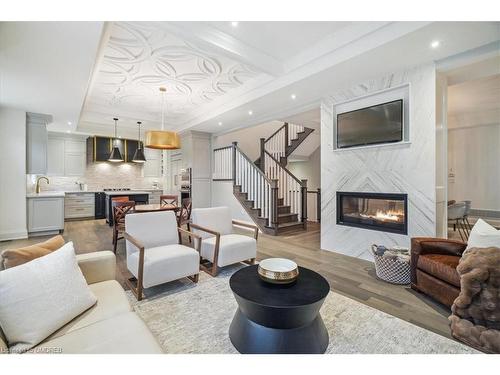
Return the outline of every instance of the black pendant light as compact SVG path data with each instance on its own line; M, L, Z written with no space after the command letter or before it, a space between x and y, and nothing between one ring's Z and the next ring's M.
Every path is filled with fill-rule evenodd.
M138 147L135 152L133 157L132 162L138 163L142 163L146 162L146 160L143 149L141 139L140 127L142 123L143 122L137 121L138 127Z
M110 155L108 159L108 161L113 162L123 162L124 160L121 154L119 149L116 144L117 138L117 124L118 118L114 118L115 126L115 132L113 142L113 147Z

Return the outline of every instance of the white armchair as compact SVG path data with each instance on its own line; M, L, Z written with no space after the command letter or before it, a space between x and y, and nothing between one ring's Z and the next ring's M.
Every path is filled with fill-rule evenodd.
M229 207L215 207L213 208L201 208L192 210L190 229L204 239L201 242L201 252L202 263L201 268L213 276L216 276L218 272L218 267L222 267L239 262L245 262L251 264L255 263L257 247L258 230L257 226L233 220ZM254 230L253 238L248 236L233 233L233 225L250 228ZM203 262L208 262L212 265L208 268ZM200 242L197 238L196 243Z
M128 280L128 284L139 301L142 299L143 288L147 288L185 277L189 277L194 283L198 282L200 262L200 249L201 237L178 227L174 211L163 211L155 212L128 214L125 219L126 259L128 269L135 277ZM178 233L186 233L198 240L196 250L181 244L181 237Z

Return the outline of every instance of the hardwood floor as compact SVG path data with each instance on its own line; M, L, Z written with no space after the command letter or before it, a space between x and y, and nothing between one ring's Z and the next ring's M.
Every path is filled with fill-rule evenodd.
M292 259L300 265L315 270L324 276L329 282L332 290L372 307L447 337L451 338L447 318L450 313L447 308L434 302L429 298L412 290L408 287L393 285L376 279L374 266L371 262L328 251L320 250L320 229L318 223L309 223L307 231L278 237L260 234L258 244L258 260L270 257L283 257ZM112 250L111 238L112 230L103 220L67 221L63 235L66 241L73 241L77 253L83 253L102 250ZM125 263L125 243L121 239L118 244L117 255L118 270L117 279L124 286L124 280L130 276ZM24 240L0 242L0 251L6 248L14 248L42 241L46 237L36 237Z

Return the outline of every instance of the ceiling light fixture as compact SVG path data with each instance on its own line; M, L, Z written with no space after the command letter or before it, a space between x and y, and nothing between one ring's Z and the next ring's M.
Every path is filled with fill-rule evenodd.
M431 48L435 49L439 47L440 46L440 42L439 40L436 40L432 41L430 45L431 47Z
M248 113L249 115L253 115L253 111L251 110L249 110Z
M218 122L218 125L221 126L222 126L223 123L222 122Z
M154 149L167 150L180 149L180 139L177 133L172 131L164 131L164 117L165 97L166 87L160 87L160 91L162 96L162 108L161 127L161 131L150 131L146 132L145 147Z
M67 124L71 126L72 124L71 120L70 122L69 120Z
M232 21L231 24L233 27L237 27L239 23L238 21Z
M140 129L142 122L139 121L137 122L138 126L138 147L136 150L132 159L132 162L138 163L142 163L146 162L146 160L142 146Z
M295 94L291 94L291 99L294 100L296 99L296 95Z
M117 145L117 124L118 118L113 118L113 119L115 123L114 133L113 146L112 150L108 159L108 161L113 162L120 162L124 161L122 157L121 153Z

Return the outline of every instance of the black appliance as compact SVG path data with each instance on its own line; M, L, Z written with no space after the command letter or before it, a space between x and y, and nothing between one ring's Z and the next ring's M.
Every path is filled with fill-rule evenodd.
M95 219L103 219L107 216L105 216L105 212L106 196L104 192L96 192L95 195Z
M397 100L352 111L338 114L336 128L336 142L337 148L345 148L368 145L399 142L403 140L403 99Z

